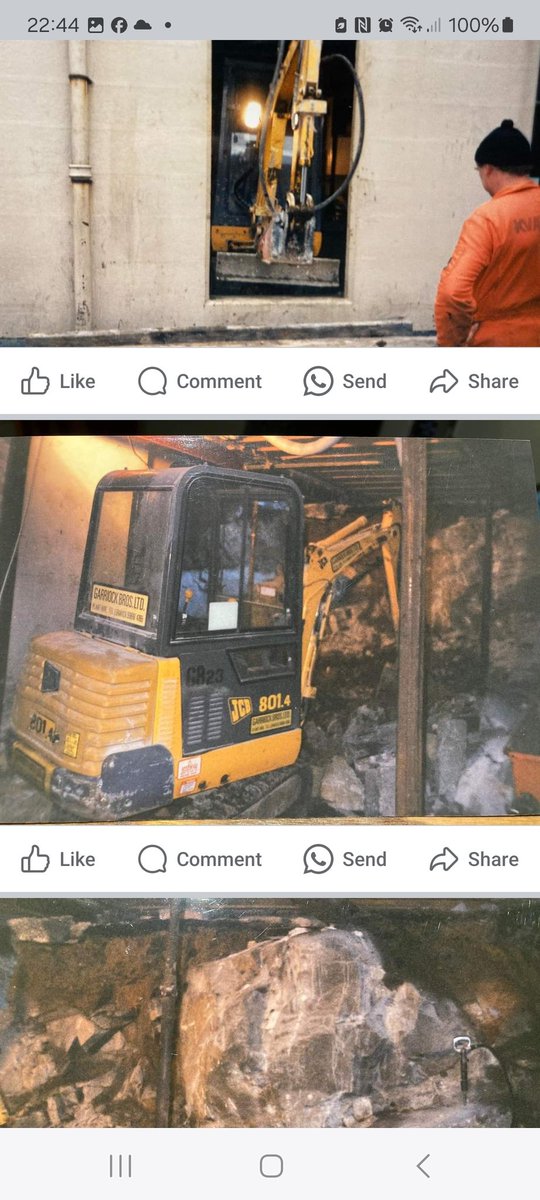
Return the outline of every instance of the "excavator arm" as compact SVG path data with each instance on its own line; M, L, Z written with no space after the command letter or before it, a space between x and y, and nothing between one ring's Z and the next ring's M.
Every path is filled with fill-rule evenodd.
M360 133L357 146L349 171L333 194L319 198L310 194L309 188L315 189L310 170L316 163L317 140L328 110L328 101L323 97L320 80L323 46L321 41L295 40L280 43L274 74L269 89L253 154L258 174L256 195L250 207L251 226L213 226L212 245L216 252L216 278L227 282L258 283L315 288L338 288L340 281L340 260L321 257L322 233L317 227L317 213L332 204L347 188L358 166L363 145L364 115L361 85L353 65L344 55L333 55L352 76L357 100Z
M366 517L360 517L325 539L308 545L304 570L302 666L302 701L307 701L317 695L312 680L319 646L324 636L328 615L335 592L336 582L345 578L354 579L358 574L358 567L363 561L366 565L379 555L383 563L392 620L397 634L399 619L399 607L397 575L401 536L401 506L395 502L389 502L378 521L370 523Z

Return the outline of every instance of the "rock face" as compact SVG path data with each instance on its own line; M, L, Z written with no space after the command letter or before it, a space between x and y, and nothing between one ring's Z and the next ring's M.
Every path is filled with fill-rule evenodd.
M326 1127L378 1125L509 1126L509 1099L501 1069L489 1050L476 1050L470 1057L470 1087L467 1105L461 1101L459 1059L452 1046L454 1036L472 1032L471 1023L452 1001L424 995L409 981L391 990L384 982L385 972L374 944L364 933L330 928L316 932L295 931L288 936L250 945L245 951L191 969L181 1012L182 1074L189 1120L197 1126Z
M113 936L104 935L114 914L102 914L99 919L82 921L54 913L55 903L51 902L48 916L24 915L24 902L13 907L22 914L7 920L14 952L8 960L0 1014L0 1092L8 1111L11 1126L78 1127L150 1126L155 1120L156 1068L159 1057L159 1011L151 1000L158 989L162 966L163 940L154 912L154 932L146 933L147 917L141 910L137 934L119 936L118 923L129 929L136 913L117 903Z

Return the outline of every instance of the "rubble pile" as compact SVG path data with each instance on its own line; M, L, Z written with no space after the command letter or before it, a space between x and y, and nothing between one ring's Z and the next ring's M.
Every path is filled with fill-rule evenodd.
M381 958L371 938L365 932L329 928L314 932L299 928L285 937L250 944L244 951L190 970L181 1015L182 1071L188 1118L198 1126L300 1127L419 1126L506 1126L511 1124L511 1099L501 1066L490 1049L480 1049L471 1055L469 1069L470 1088L466 1105L461 1094L459 1061L452 1039L471 1028L471 1022L452 1000L437 999L408 982L388 988Z
M162 936L157 934L135 938L113 937L95 941L84 940L93 924L56 916L45 918L15 918L9 922L18 962L7 991L13 1003L0 1011L0 1091L14 1127L83 1127L150 1126L155 1123L156 1063L159 1050L159 1002L154 995L158 986Z
M492 693L481 699L471 693L458 693L451 698L435 704L428 714L426 748L426 812L435 815L475 816L506 815L515 811L524 811L514 793L511 764L506 750L512 731L519 726L528 710L528 701L519 696L509 699ZM395 812L395 792L397 723L387 719L384 709L363 705L356 709L348 723L335 721L327 733L313 721L307 723L305 734L306 753L317 761L313 770L314 788L331 815L392 817Z
M466 816L537 812L538 806L514 795L511 765L506 752L510 737L534 703L540 666L540 616L537 599L540 584L537 528L532 520L500 510L493 515L493 549L488 680L480 679L480 645L485 519L465 516L429 534L427 556L427 602L428 654L426 659L427 745L425 810L428 814ZM381 576L375 571L353 587L331 613L329 633L322 645L315 681L319 689L305 725L304 752L313 769L313 803L318 816L393 816L395 812L395 774L397 682L394 639Z

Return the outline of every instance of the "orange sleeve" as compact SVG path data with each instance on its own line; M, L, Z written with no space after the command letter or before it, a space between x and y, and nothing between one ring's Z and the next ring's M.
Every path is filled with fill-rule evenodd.
M463 225L458 242L449 263L442 271L435 302L435 321L438 344L444 346L464 345L476 315L475 284L483 270L491 261L494 245L491 224L485 217L475 213Z

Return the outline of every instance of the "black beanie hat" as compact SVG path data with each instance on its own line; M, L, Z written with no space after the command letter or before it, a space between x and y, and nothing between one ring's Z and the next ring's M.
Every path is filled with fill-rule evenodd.
M515 127L511 119L504 119L500 126L489 133L479 145L475 155L475 160L478 166L489 164L502 170L510 172L514 169L526 170L532 166L532 156L531 147L526 137Z

